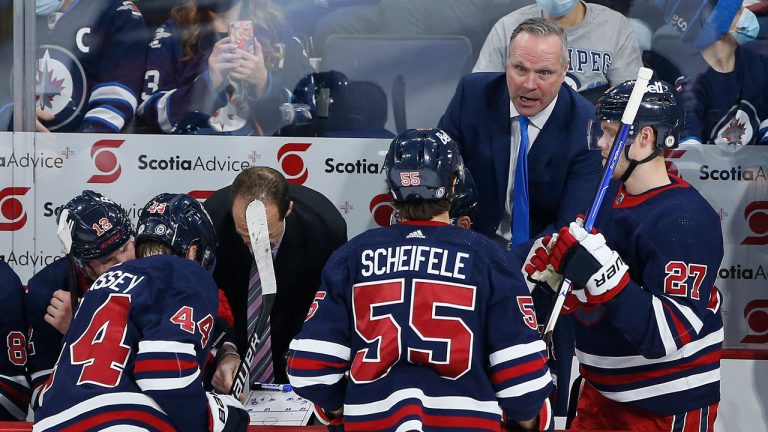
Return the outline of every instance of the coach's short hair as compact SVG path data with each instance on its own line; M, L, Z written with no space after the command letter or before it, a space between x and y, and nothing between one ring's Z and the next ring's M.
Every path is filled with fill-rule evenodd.
M510 37L509 44L521 33L524 32L529 33L535 36L541 37L553 35L559 37L562 49L561 65L566 66L568 59L568 48L567 37L563 28L557 24L543 17L534 17L524 21L514 29Z
M268 167L261 166L249 168L241 172L235 179L232 185L230 193L233 201L237 198L241 198L248 202L258 199L263 202L272 204L276 206L281 219L285 218L290 205L290 200L287 180L279 171Z

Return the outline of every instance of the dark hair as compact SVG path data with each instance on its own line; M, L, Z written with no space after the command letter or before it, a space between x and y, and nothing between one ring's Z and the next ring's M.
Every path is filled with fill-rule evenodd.
M288 183L284 176L278 171L272 168L262 166L258 167L251 167L241 172L235 179L231 188L231 195L233 202L236 198L240 198L250 202L257 198L264 203L268 202L273 204L277 207L281 220L286 216L290 204L290 200L288 188Z
M285 19L280 9L269 0L242 0L243 8L240 13L241 19L251 19L254 24L254 33L261 43L266 67L275 63L274 58L280 54L276 52L272 44L279 41L278 29L285 24ZM211 31L210 27L211 19L207 11L198 10L197 0L186 0L184 4L174 7L171 11L171 16L179 25L182 30L182 61L190 61L199 54L199 43L204 33Z
M443 199L441 200L418 200L394 202L393 204L402 219L409 220L430 220L434 217L449 211L451 203L449 199Z
M564 29L557 24L543 17L533 17L525 20L514 29L510 37L509 42L510 44L520 33L525 32L538 37L542 37L554 35L560 39L562 51L561 62L563 66L567 64L569 56L567 38Z

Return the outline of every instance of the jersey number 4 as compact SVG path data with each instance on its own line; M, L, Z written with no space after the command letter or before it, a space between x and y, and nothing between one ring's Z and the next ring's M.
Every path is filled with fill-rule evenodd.
M130 353L130 348L124 344L128 317L131 300L129 295L122 294L111 294L108 298L95 312L89 325L78 339L69 347L72 364L79 364L84 365L77 384L90 383L106 387L115 387L119 381Z
M459 317L440 315L447 308L473 310L475 306L475 287L451 283L426 280L414 280L411 289L411 305L407 308L409 325L419 338L434 347L436 342L443 346L443 355L439 357L433 349L407 347L407 357L409 362L430 367L443 377L457 379L469 370L472 353L473 332ZM377 312L377 307L404 303L405 279L397 279L355 285L353 289L353 308L355 329L359 336L371 345L356 352L349 375L357 383L371 382L385 376L402 355L402 329L391 313Z

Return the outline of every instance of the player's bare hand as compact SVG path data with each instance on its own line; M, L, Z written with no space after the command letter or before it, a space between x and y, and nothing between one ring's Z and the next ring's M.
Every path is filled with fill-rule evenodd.
M239 65L238 60L241 56L236 44L232 43L230 37L224 37L215 44L211 53L208 59L208 71L213 86L218 92L225 83L225 79L229 76L231 71Z
M72 308L70 291L58 290L54 292L48 307L44 319L44 320L58 330L60 333L65 334L70 326L72 319Z
M212 379L212 387L218 392L222 394L228 394L231 388L240 363L240 357L233 355L221 355L218 360L216 370Z
M55 118L54 114L37 108L36 111L36 132L50 132L50 130L42 124L42 121L49 121Z
M236 50L240 56L237 62L237 67L231 71L230 76L234 79L240 80L249 84L253 87L256 97L260 97L266 88L268 81L268 72L265 65L261 44L255 38L254 43L255 52L253 54L240 49Z

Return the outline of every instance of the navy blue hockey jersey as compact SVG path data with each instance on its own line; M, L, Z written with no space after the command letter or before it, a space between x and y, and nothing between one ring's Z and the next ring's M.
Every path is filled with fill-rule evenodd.
M132 118L137 107L146 55L148 36L141 13L130 0L75 0L65 13L56 12L46 17L38 17L37 28L38 57L36 71L36 109L55 115L53 120L41 122L50 130L56 132L80 131L85 132L120 132Z
M55 291L60 289L68 292L69 262L67 258L59 258L36 273L28 282L28 290L24 307L26 321L29 327L28 344L28 357L27 368L33 389L35 390L48 379L58 358L61 348L63 336L58 330L44 320L48 306ZM80 291L85 292L89 286L81 273L77 270L77 278L80 285Z
M173 18L156 30L153 41L149 45L147 69L139 114L146 122L158 131L169 133L181 121L198 124L200 120L190 121L190 113L201 113L204 125L195 124L206 131L197 130L198 133L244 135L271 135L281 127L282 121L279 105L289 101L287 90L292 90L301 77L312 71L302 45L288 28L282 28L279 34L280 40L274 42L275 52L283 56L274 60L274 67L267 66L269 77L266 91L259 97L252 97L250 91L236 92L231 85L219 93L214 90L208 72L208 58L215 44L222 36L213 32L202 30L197 53L192 59L184 60L183 30ZM256 27L253 32L263 45L268 39Z
M289 378L297 393L329 411L344 406L344 430L449 430L476 431L499 430L502 410L515 420L521 421L536 417L553 386L545 361L545 344L539 337L532 301L515 260L492 241L472 231L430 222L410 222L363 233L339 249L331 256L322 273L322 284L301 331L292 342L288 368Z
M6 262L0 260L0 421L25 420L30 399L30 391L25 372L25 365L27 361L26 340L26 325L23 314L24 291L20 279Z
M576 351L581 373L589 383L609 399L625 403L662 415L670 415L684 413L719 401L720 359L723 336L723 323L720 309L722 296L714 284L723 255L723 241L719 217L703 197L684 180L670 175L671 184L634 196L627 194L622 185L615 199L609 217L602 219L599 229L605 236L610 247L617 251L629 267L631 281L612 301L589 312L577 310L575 322Z
M686 121L683 129L681 142L712 143L726 145L768 144L768 78L768 56L739 47L736 51L735 70L728 73L721 73L710 67L700 76L695 79L690 89L686 89Z
M117 425L130 425L152 431L170 430L191 431L204 431L209 429L208 401L203 387L201 373L209 348L209 339L217 309L218 298L216 285L210 275L196 262L173 256L154 256L117 265L97 279L86 293L67 334L62 352L50 379L33 402L35 409L35 431L71 429L83 431Z

